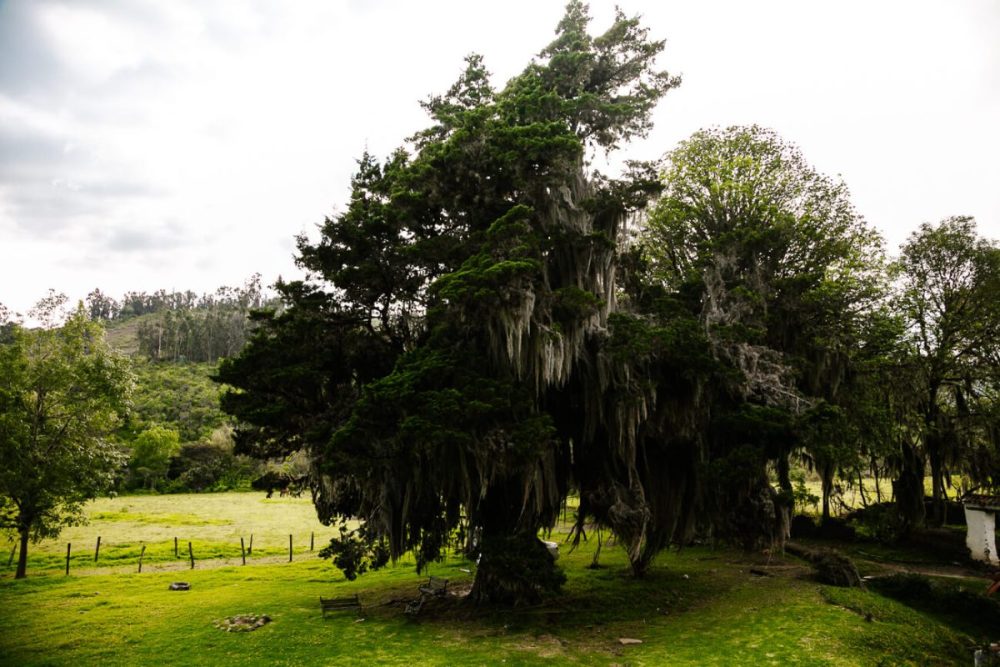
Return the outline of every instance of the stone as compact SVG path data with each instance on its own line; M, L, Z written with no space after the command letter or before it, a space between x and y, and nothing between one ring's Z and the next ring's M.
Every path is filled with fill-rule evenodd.
M633 638L619 638L618 641L621 645L636 645L644 643L642 640Z

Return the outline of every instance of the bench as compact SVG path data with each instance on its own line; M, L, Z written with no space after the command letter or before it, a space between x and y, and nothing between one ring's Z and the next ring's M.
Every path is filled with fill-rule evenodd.
M344 611L353 609L360 614L361 609L361 605L358 594L352 596L340 598L328 598L320 597L320 602L323 616L325 617L328 612Z
M426 584L421 585L418 589L420 593L419 597L406 604L405 612L406 614L415 616L419 614L427 600L434 597L442 597L446 596L448 580L441 578L430 576Z
M419 589L420 593L429 596L442 597L446 595L448 581L449 580L431 576L426 584L420 586Z

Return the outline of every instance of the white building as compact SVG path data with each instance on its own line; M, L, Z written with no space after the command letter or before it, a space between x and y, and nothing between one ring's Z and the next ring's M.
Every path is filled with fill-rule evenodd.
M979 561L996 565L1000 565L996 545L996 513L1000 511L1000 496L977 494L970 494L963 498L964 508L967 525L967 534L966 543L972 558Z

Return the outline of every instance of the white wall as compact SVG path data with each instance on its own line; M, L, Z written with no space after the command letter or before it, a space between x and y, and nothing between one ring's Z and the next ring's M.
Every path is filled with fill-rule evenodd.
M991 512L986 512L965 507L965 515L968 526L967 538L966 543L973 559L994 564L1000 564L1000 559L998 559L995 541L995 514Z

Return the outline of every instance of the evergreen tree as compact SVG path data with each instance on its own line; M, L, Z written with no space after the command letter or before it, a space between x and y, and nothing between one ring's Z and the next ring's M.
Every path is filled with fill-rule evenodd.
M452 530L464 527L472 549L481 555L472 597L481 601L525 602L559 586L562 577L536 536L540 528L552 525L572 484L588 497L608 496L596 511L613 515L633 554L641 550L649 515L637 470L636 433L650 400L602 350L616 308L618 249L626 221L657 188L648 169L638 168L621 180L605 179L588 168L588 156L614 148L649 129L649 114L657 100L680 80L653 68L664 43L650 40L638 21L620 13L604 35L589 36L586 5L571 1L552 44L502 90L493 90L480 57L468 57L464 73L447 93L424 103L434 123L381 165L367 154L361 159L348 210L323 224L318 244L299 238L300 262L319 283L279 285L287 307L280 315L260 318L261 327L243 354L221 366L219 379L239 389L226 395L223 407L244 422L237 439L243 449L278 455L305 446L314 461L314 498L322 520L358 517L364 542L395 557L414 549L420 565L440 556Z

